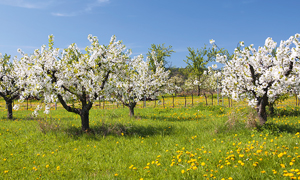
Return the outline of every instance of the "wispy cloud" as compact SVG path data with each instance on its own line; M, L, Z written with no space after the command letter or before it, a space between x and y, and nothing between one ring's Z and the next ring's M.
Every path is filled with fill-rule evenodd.
M61 17L70 17L92 12L95 8L102 6L110 2L110 0L88 0L84 1L64 0L0 0L0 5L4 5L17 7L31 9L42 9L50 7L59 7L63 9L69 9L69 11L65 11L65 12L62 11L52 12L51 15ZM72 9L72 5L80 3L80 9L74 7L77 7L75 6L74 5Z
M104 5L104 4L109 2L109 0L97 0L91 3L88 3L83 11L88 12L92 11L93 8L98 7Z
M33 0L0 0L0 4L11 6L19 7L23 8L34 9L39 9L44 8L52 4L53 2L54 1L49 1Z
M110 0L94 0L91 2L85 3L82 7L82 9L70 12L54 12L50 13L54 16L67 17L77 16L78 15L92 12L93 9L104 5L107 3L109 3Z
M77 14L73 12L71 13L51 13L51 15L61 17L70 17L78 15Z

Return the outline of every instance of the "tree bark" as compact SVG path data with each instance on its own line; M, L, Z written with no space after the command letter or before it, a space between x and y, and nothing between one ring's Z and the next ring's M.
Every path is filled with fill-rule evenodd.
M85 109L82 109L81 113L80 113L82 128L83 131L88 131L90 129L89 124L89 110Z
M68 112L72 112L76 114L80 115L81 119L82 129L84 131L88 131L89 129L89 111L92 107L93 103L89 101L86 100L86 97L85 92L82 97L80 99L82 106L82 108L81 109L72 107L67 105L63 98L60 94L57 95L58 99L62 105Z
M267 120L267 116L266 107L268 104L268 99L266 93L257 103L257 107L256 109L258 114L258 118L260 123L260 125L264 125L265 124Z
M212 96L212 106L213 104L213 94L211 94Z
M206 105L208 105L206 93L204 91L204 96L206 101Z
M173 102L173 109L175 107L174 104L174 96L172 94Z
M7 108L7 118L9 119L13 119L12 104L13 99L12 101L12 99L8 99L6 102Z
M274 115L274 103L269 103L269 109L270 115Z
M197 96L200 96L200 85L198 85L197 88Z
M125 105L129 107L130 114L130 117L133 117L134 115L134 109L137 103L136 102L132 102L130 103L127 105Z

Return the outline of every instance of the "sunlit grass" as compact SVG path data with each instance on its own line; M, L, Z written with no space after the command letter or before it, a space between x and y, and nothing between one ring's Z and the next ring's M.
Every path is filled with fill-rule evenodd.
M257 179L296 179L300 177L299 148L300 129L299 108L295 106L295 99L291 98L277 105L274 116L268 118L267 126L255 128L246 128L247 123L251 117L251 110L242 102L234 102L234 107L228 108L227 98L224 98L224 106L209 106L205 106L205 97L193 97L194 106L191 106L191 97L187 97L188 107L184 107L185 102L184 97L174 99L175 108L173 108L173 98L165 98L165 108L163 108L162 99L158 102L150 101L143 109L143 101L138 104L135 118L129 118L129 110L121 105L106 102L104 111L100 106L95 106L90 112L90 124L92 131L88 133L83 133L79 116L67 112L59 105L56 111L53 106L50 115L44 115L41 110L39 117L32 117L31 114L37 102L32 102L27 111L26 101L19 111L14 111L14 120L7 120L4 101L0 101L1 110L0 131L0 177L7 179L127 179ZM233 124L228 117L235 119ZM213 104L217 104L217 98Z

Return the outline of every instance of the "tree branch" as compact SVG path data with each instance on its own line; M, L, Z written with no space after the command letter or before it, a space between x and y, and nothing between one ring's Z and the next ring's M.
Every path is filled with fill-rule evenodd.
M60 94L57 94L57 96L59 100L62 105L68 112L72 112L80 115L81 111L81 109L73 108L67 105L63 98Z

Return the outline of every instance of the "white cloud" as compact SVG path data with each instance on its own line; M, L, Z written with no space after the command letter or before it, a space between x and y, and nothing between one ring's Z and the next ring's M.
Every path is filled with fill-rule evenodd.
M76 13L52 13L50 14L54 16L65 17L69 17L76 16Z
M68 9L71 11L67 12L53 12L50 14L54 16L65 17L69 17L76 16L82 14L91 12L93 9L106 4L111 0L88 0L84 1L64 0L0 0L0 4L10 6L25 8L32 9L41 9L50 7L66 7L63 9ZM73 3L74 4L78 4L79 2L80 4L81 9L76 9L72 8Z
M24 8L35 9L39 9L44 8L52 4L53 2L54 1L49 1L33 0L0 0L0 4L4 4L5 5L19 7Z

